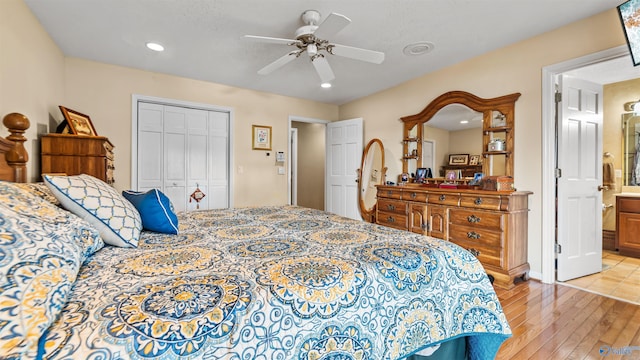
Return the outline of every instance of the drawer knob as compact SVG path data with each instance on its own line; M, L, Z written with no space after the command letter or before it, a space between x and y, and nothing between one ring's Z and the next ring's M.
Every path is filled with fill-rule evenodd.
M482 236L481 235L473 231L469 231L471 232L467 232L467 237L470 239L478 239Z
M390 210L395 211L396 207L395 209L395 205L389 204L387 206L388 210Z
M387 218L387 222L392 223L396 222L395 221L395 218L394 218L390 216Z
M471 223L479 223L481 220L482 219L474 215L471 215L467 217L468 222Z
M476 249L472 248L471 248L467 250L469 251L469 252L476 257L478 257L480 255L480 251Z
M481 205L483 201L482 198L478 197L479 198L476 198L474 202L476 206L477 205Z
M440 195L439 199L440 201L444 201L446 198L446 196L444 195Z
M410 197L413 199L415 199L417 196L418 195L414 192L415 193L411 193Z

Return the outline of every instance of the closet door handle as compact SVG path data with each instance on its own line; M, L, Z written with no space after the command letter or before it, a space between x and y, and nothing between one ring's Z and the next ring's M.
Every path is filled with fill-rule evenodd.
M609 186L605 185L599 185L597 189L599 190L597 191L608 190L609 190Z

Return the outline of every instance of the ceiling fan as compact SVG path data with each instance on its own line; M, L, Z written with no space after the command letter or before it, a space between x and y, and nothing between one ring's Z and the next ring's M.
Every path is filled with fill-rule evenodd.
M336 34L352 22L344 15L332 13L320 24L320 13L315 10L307 10L301 14L302 21L306 24L295 31L295 39L289 39L259 36L245 35L247 39L268 43L283 44L297 48L259 70L257 74L267 75L297 58L305 52L310 58L315 69L323 83L328 83L336 77L325 57L325 53L377 64L383 63L385 54L381 52L331 43L327 39Z

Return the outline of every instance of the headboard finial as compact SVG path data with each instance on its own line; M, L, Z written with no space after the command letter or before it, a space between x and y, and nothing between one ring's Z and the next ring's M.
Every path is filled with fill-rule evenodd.
M30 122L28 118L22 114L18 113L9 113L3 119L3 123L10 133L7 139L13 141L15 144L14 148L7 152L5 157L8 164L15 169L16 178L15 182L26 182L26 164L28 160L28 154L24 146L24 142L27 140L24 135L25 131L30 127Z

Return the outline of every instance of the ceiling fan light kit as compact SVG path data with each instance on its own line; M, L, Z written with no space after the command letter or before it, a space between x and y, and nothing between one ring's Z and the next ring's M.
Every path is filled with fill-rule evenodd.
M343 15L332 12L323 22L318 25L321 17L319 12L315 10L308 10L302 13L301 17L305 25L295 30L295 39L288 39L249 35L244 36L248 39L268 43L280 44L290 46L296 46L296 50L291 51L259 70L257 74L267 75L299 57L302 53L307 52L316 71L323 85L328 83L335 78L334 74L325 55L328 54L376 64L384 62L384 53L376 51L331 43L327 39L336 34L351 23L350 19Z

